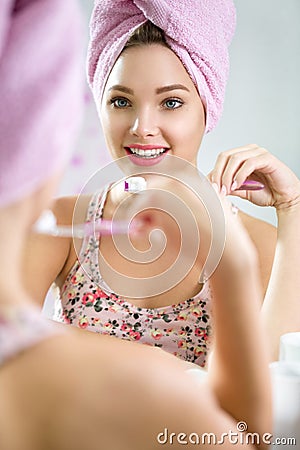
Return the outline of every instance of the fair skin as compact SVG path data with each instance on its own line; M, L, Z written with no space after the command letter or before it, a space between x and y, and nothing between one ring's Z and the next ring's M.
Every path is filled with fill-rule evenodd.
M236 422L241 418L248 423L248 432L267 433L271 428L270 390L267 366L266 348L262 344L257 351L252 332L264 343L262 327L257 319L261 293L259 289L254 247L239 221L232 213L225 201L221 198L228 223L224 255L212 279L212 286L216 293L215 313L216 321L215 351L207 382L198 382L185 372L186 366L175 357L153 347L141 346L122 340L68 329L66 333L41 342L1 366L0 387L0 418L1 444L8 450L57 450L78 449L95 450L99 448L144 450L161 448L155 437L166 428L174 434L215 433L219 439L222 433L236 432ZM0 286L5 286L0 295L0 312L30 304L32 300L24 290L20 265L24 243L30 228L41 211L40 206L44 197L46 207L51 186L47 186L34 194L0 211L0 232L7 237L0 244L1 258L7 262L0 274ZM195 197L184 191L181 198L192 208L199 209ZM154 226L160 226L166 231L168 227L163 215L152 214ZM238 310L238 317L247 317L248 326L240 327L234 312ZM226 441L226 448L242 449L246 446ZM256 445L246 445L250 450L267 448L262 441ZM237 280L225 289L221 287L227 277ZM164 188L171 192L179 183L164 183ZM182 446L173 440L165 448L178 449ZM197 217L198 224L204 236L209 232ZM194 448L194 444L187 444L186 448ZM201 448L209 449L209 443Z
M192 82L181 63L174 53L167 48L157 44L152 46L135 47L126 50L117 61L108 79L102 102L98 106L104 133L109 150L115 159L132 153L127 149L136 145L167 149L168 153L183 158L195 165L205 126L205 116L202 103ZM33 235L30 240L26 258L25 280L31 293L42 302L54 279L60 288L77 258L76 250L71 239L58 239ZM271 177L280 162L258 146L250 145L222 153L218 159L210 177L219 187L226 186L226 193L231 193L231 188L241 163L239 159L241 154L245 156L245 163L251 170L239 174L238 183L242 183L241 177L265 171L257 162L260 153L264 153L271 168L270 173L265 179L267 185L277 184L278 180ZM270 225L240 212L239 214L257 250L261 284L265 294L268 287L274 256L277 234L276 229ZM292 322L286 321L278 325L282 312L278 302L270 299L266 304L268 312L265 316L266 326L270 333L270 359L276 358L279 337L283 330L299 328L300 324L296 322L296 299L293 303ZM188 276L172 292L172 303L181 301L196 294L200 288L198 282L199 266L195 266ZM60 224L71 224L76 198L66 198L57 200L53 210ZM115 251L111 238L102 238L100 250L114 267L124 268L124 259ZM111 190L104 209L104 218L110 218L119 202L128 194ZM150 307L170 305L170 296L166 294L156 298L130 299L132 303L138 302L139 306ZM142 277L145 272L162 270L171 257L154 266L141 267L125 264L129 276L138 272ZM264 206L270 205L269 189L249 195L249 200ZM88 200L82 207L80 220L84 222ZM41 263L47 254L47 264L45 268ZM138 243L145 249L148 241ZM287 171L286 167L282 164L279 171ZM243 197L244 193L240 191L237 195ZM287 181L292 176L288 172Z

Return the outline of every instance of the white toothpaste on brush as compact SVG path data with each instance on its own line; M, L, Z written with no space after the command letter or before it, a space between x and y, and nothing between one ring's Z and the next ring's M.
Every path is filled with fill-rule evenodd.
M131 193L138 193L147 189L147 184L146 180L142 177L138 176L134 177L131 177L124 180L124 191Z

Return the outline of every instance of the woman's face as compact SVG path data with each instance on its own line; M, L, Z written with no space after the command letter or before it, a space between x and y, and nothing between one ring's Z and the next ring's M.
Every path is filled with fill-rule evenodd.
M150 166L161 161L167 153L180 157L196 165L198 151L205 129L205 114L201 100L193 83L178 57L168 48L158 44L128 48L120 55L111 72L106 85L100 110L100 115L105 138L109 149L114 159L129 155L131 160L137 165Z

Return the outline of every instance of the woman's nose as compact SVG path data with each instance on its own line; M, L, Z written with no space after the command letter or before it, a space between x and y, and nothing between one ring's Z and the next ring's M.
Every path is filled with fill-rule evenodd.
M148 110L146 111L141 111L133 118L133 122L130 131L131 135L143 138L150 136L156 136L159 132L159 128L156 120L155 113Z

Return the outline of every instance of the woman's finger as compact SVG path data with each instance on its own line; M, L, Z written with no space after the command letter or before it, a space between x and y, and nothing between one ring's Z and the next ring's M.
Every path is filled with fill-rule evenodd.
M220 153L217 158L214 169L210 172L209 177L210 181L217 184L220 190L222 186L222 181L223 175L227 167L229 161L232 156L237 155L247 154L252 152L260 148L255 144L251 144L245 146L228 150ZM242 156L239 157L243 158Z
M227 163L226 167L222 175L221 184L226 187L226 191L227 193L235 189L241 185L247 178L247 177L253 173L256 167L256 163L261 156L268 152L264 149L259 147L259 148L236 153L230 156ZM244 178L242 179L239 178L239 185L237 182L237 173L241 172L245 165L248 169L248 173L246 169Z
M266 177L271 174L274 169L272 162L272 155L266 152L253 157L246 160L242 163L236 172L234 178L234 188L237 189L241 186L246 179L252 175L252 179L262 181L264 184L267 180Z

